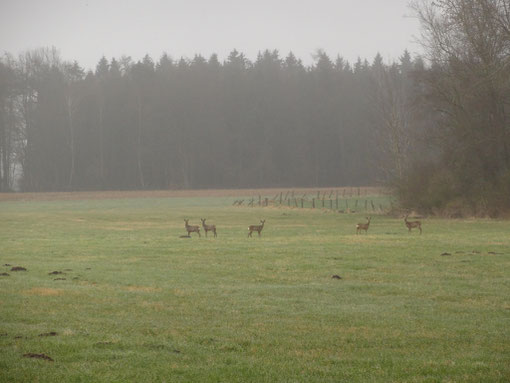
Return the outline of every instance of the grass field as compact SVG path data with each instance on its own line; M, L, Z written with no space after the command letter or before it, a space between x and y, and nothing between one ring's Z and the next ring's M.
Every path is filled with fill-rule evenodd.
M423 219L423 235L407 232L403 220L374 214L368 235L355 235L355 223L364 221L365 214L345 214L308 209L231 207L234 197L148 198L0 201L0 272L10 276L0 276L0 382L445 382L510 382L510 221ZM190 218L190 224L199 224L201 216L218 227L218 238L178 238L185 233L183 218ZM262 219L267 221L261 238L247 238L247 226ZM52 361L23 357L28 353L48 355ZM24 266L28 271L9 271L14 266Z

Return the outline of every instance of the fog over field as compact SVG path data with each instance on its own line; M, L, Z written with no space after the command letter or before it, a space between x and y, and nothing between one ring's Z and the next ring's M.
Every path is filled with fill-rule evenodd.
M139 1L3 1L0 5L0 46L3 51L0 64L0 191L33 191L122 190L360 186L391 185L403 206L430 213L451 210L450 215L499 215L510 206L510 157L509 110L510 4L508 0L320 1L239 2L240 1Z
M510 0L212 0L0 0L0 382L317 382L510 382L510 72Z

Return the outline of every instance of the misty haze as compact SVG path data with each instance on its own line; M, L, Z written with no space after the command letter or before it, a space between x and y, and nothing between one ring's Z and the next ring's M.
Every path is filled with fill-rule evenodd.
M510 375L509 295L510 268L510 0L433 0L203 1L4 0L0 4L0 376L0 381L181 382L415 382L433 381L504 382Z

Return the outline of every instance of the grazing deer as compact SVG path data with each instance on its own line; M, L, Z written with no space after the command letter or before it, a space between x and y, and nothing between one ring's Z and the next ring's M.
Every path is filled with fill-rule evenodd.
M406 225L408 229L409 234L413 228L418 228L420 232L421 235L422 233L421 222L419 221L409 221L407 220L408 216L407 214L404 219Z
M264 226L265 220L261 220L261 225L251 225L248 227L249 233L248 232L248 237L250 237L252 236L252 232L256 231L256 233L257 231L260 238L260 236Z
M366 217L367 221L367 223L358 223L356 226L356 234L358 234L363 230L367 233L370 223L371 217Z
M208 225L205 223L206 219L202 219L201 217L202 225L203 227L207 238L207 235L208 231L212 231L214 233L214 237L217 237L216 228L216 226L214 225Z
M191 234L189 233L196 232L201 238L199 226L197 226L189 225L188 222L189 221L188 219L184 219L185 223L185 227L188 233L189 236Z

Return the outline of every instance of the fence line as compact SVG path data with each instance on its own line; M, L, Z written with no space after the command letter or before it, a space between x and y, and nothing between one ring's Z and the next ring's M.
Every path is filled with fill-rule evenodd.
M358 212L375 213L383 213L393 209L393 203L390 198L386 203L378 201L370 197L381 194L369 194L367 188L350 188L339 188L327 190L318 190L316 195L304 193L301 197L293 190L282 191L278 192L274 195L266 196L259 194L250 198L249 200L240 199L233 202L233 206L263 207L267 207L271 206L285 208L320 209L342 213L354 213Z

